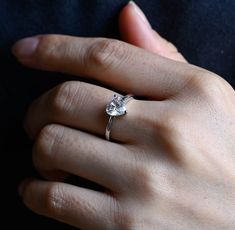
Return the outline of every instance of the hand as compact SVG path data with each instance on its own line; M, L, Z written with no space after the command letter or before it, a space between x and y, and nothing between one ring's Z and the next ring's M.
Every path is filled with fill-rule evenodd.
M235 123L234 91L230 85L217 75L197 67L168 59L120 41L105 39L93 39L62 36L40 36L34 53L26 58L19 51L22 47L22 43L15 48L15 52L21 62L28 66L53 71L58 71L78 75L97 80L109 87L125 94L129 93L146 98L146 100L134 100L128 104L128 114L115 120L112 129L112 142L104 141L104 132L108 117L104 114L105 106L116 92L105 88L81 82L67 82L46 93L34 103L29 111L26 122L27 131L36 141L33 153L33 159L36 167L44 177L50 179L54 172L66 172L83 177L104 186L110 192L102 193L59 182L50 182L35 180L28 181L23 184L21 194L26 205L34 211L80 228L117 229L234 229L235 223L234 213L235 209L235 161L234 157Z

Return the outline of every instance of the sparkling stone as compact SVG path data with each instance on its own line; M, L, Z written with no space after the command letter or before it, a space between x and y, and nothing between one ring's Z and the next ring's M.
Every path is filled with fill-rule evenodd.
M111 102L107 105L106 110L107 114L111 116L121 116L126 114L126 110L125 103L123 99L124 98L120 96L114 95Z

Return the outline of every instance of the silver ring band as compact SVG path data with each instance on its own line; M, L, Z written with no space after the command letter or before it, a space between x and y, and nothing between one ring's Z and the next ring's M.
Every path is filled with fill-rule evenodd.
M114 95L111 101L111 102L108 103L106 107L106 112L109 116L109 120L105 131L105 136L108 141L110 141L111 131L113 122L115 118L115 117L122 116L127 114L126 105L133 99L133 95L127 94L129 95L123 96Z

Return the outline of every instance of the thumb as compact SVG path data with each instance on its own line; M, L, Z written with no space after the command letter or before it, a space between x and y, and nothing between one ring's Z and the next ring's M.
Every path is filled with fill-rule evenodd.
M174 45L163 38L155 31L152 28L146 17L140 8L131 0L123 9L120 14L119 20L120 32L122 37L124 41L160 55L167 58L182 62L187 62L185 58L179 53L177 49Z

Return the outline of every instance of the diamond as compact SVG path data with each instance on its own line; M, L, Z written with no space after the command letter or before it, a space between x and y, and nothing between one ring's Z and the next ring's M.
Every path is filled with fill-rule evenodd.
M113 116L121 116L126 114L126 110L124 97L116 95L114 95L110 103L108 105L107 103L106 111L108 115Z

